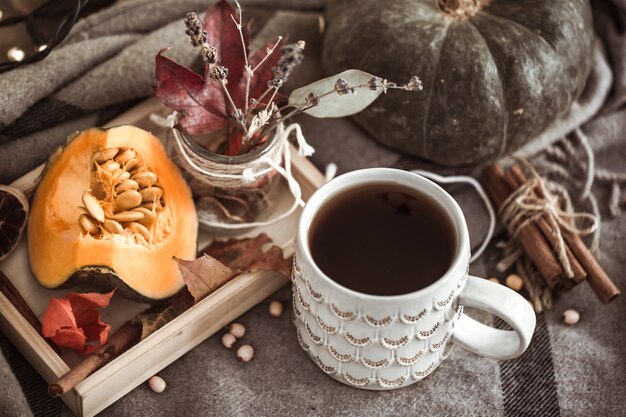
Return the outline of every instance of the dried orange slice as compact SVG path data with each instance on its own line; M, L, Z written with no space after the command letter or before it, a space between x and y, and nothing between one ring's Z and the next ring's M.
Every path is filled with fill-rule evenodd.
M28 201L22 191L9 186L0 185L0 261L6 258L15 248L25 227L28 215L29 206Z

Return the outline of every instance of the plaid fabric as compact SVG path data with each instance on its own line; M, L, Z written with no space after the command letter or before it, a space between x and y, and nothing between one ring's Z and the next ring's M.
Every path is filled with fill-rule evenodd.
M265 303L239 318L248 328L247 342L255 344L255 360L245 365L235 361L232 352L223 348L218 337L211 338L159 373L169 384L164 394L156 395L143 384L100 414L105 416L290 415L432 415L577 416L623 414L623 395L626 383L623 319L626 309L624 297L605 307L596 300L585 283L557 301L553 310L538 317L536 334L527 353L514 361L497 362L457 349L437 372L412 387L392 392L365 392L338 384L321 373L299 348L288 311L279 319L269 318ZM188 66L194 63L195 51L186 45L181 17L189 10L204 10L206 0L124 0L79 22L65 43L42 62L0 75L0 182L9 182L36 166L73 131L100 124L153 93L153 56L164 46L173 46L169 55ZM584 94L570 116L548 138L540 138L538 148L581 123L592 142L598 166L622 170L626 161L625 137L626 125L626 0L593 0L595 19L601 46L596 53L594 69ZM330 161L338 164L340 172L371 166L391 166L405 169L425 168L448 174L464 171L445 169L398 154L376 143L348 120L300 119L305 135L317 150L313 160L322 170ZM43 416L72 415L68 408L47 396L45 383L12 345L0 334L0 416ZM243 3L248 16L257 16L257 29L271 18L271 34L288 33L291 39L307 39L307 65L296 84L320 78L318 16L323 0L251 0ZM624 290L626 283L621 267L626 264L626 255L620 244L626 229L624 216L605 220L601 259L608 272ZM472 242L479 242L486 225L482 207L473 194L460 187L449 187L468 217ZM471 268L474 275L491 276L499 253L493 245ZM576 327L562 326L559 313L570 306L579 310L584 318ZM285 288L273 296L289 306L290 291ZM593 190L601 197L607 192L598 184ZM273 10L292 10L275 14Z

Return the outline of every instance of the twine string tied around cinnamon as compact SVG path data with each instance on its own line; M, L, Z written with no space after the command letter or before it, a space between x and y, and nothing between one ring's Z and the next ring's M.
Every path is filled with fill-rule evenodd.
M522 165L526 167L530 174L528 181L516 190L504 201L499 210L502 221L512 237L516 237L524 227L543 216L549 222L556 241L555 252L565 274L569 278L573 278L574 274L567 255L566 244L562 235L561 228L580 236L584 236L594 233L598 227L598 220L594 214L583 212L575 212L569 207L562 207L561 200L552 190L548 184L527 161L521 160ZM581 227L581 223L587 224Z

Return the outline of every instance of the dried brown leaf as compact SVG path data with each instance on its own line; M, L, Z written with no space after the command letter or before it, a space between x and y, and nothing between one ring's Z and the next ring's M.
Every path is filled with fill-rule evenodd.
M137 315L133 321L133 324L141 324L141 336L140 340L143 340L177 317L193 305L194 301L187 291L180 291L169 303L159 305L152 307Z
M266 247L273 242L267 235L263 233L254 238L238 239L230 239L226 241L216 241L203 250L203 253L213 257L229 267L234 271L240 273L245 271L249 272L264 271L275 271L289 277L291 272L291 264L288 259L284 259L282 249L274 245L268 248Z
M184 281L189 292L196 303L214 291L229 280L233 275L233 271L219 261L205 254L194 261L175 259L181 272Z

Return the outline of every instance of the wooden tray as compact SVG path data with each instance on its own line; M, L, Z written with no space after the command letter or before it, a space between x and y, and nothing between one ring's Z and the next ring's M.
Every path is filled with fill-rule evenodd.
M79 416L93 416L149 378L287 283L286 279L278 274L268 272L240 275L185 312L180 316L91 375L61 398ZM68 371L80 358L77 354L64 352L60 357L33 328L1 292L0 294L0 328L18 348L48 383L53 382ZM0 270L6 274L37 316L41 317L47 305L49 298L63 296L68 290L47 290L37 284L30 271L28 260L26 237L24 237L12 255L0 264ZM158 137L164 138L168 131L150 122L149 115L155 113L163 114L166 110L156 99L149 99L110 122L106 126L132 124L153 132ZM274 225L249 231L243 236L254 236L265 231L284 251L285 258L292 255L292 243L299 211ZM295 177L300 182L305 200L324 182L324 178L315 167L292 148L292 169ZM113 332L123 323L145 309L147 305L114 297L109 308L103 311L103 319L112 325ZM32 191L30 186L43 170L43 165L11 184L27 192ZM204 248L212 238L205 232L199 231L198 248Z

